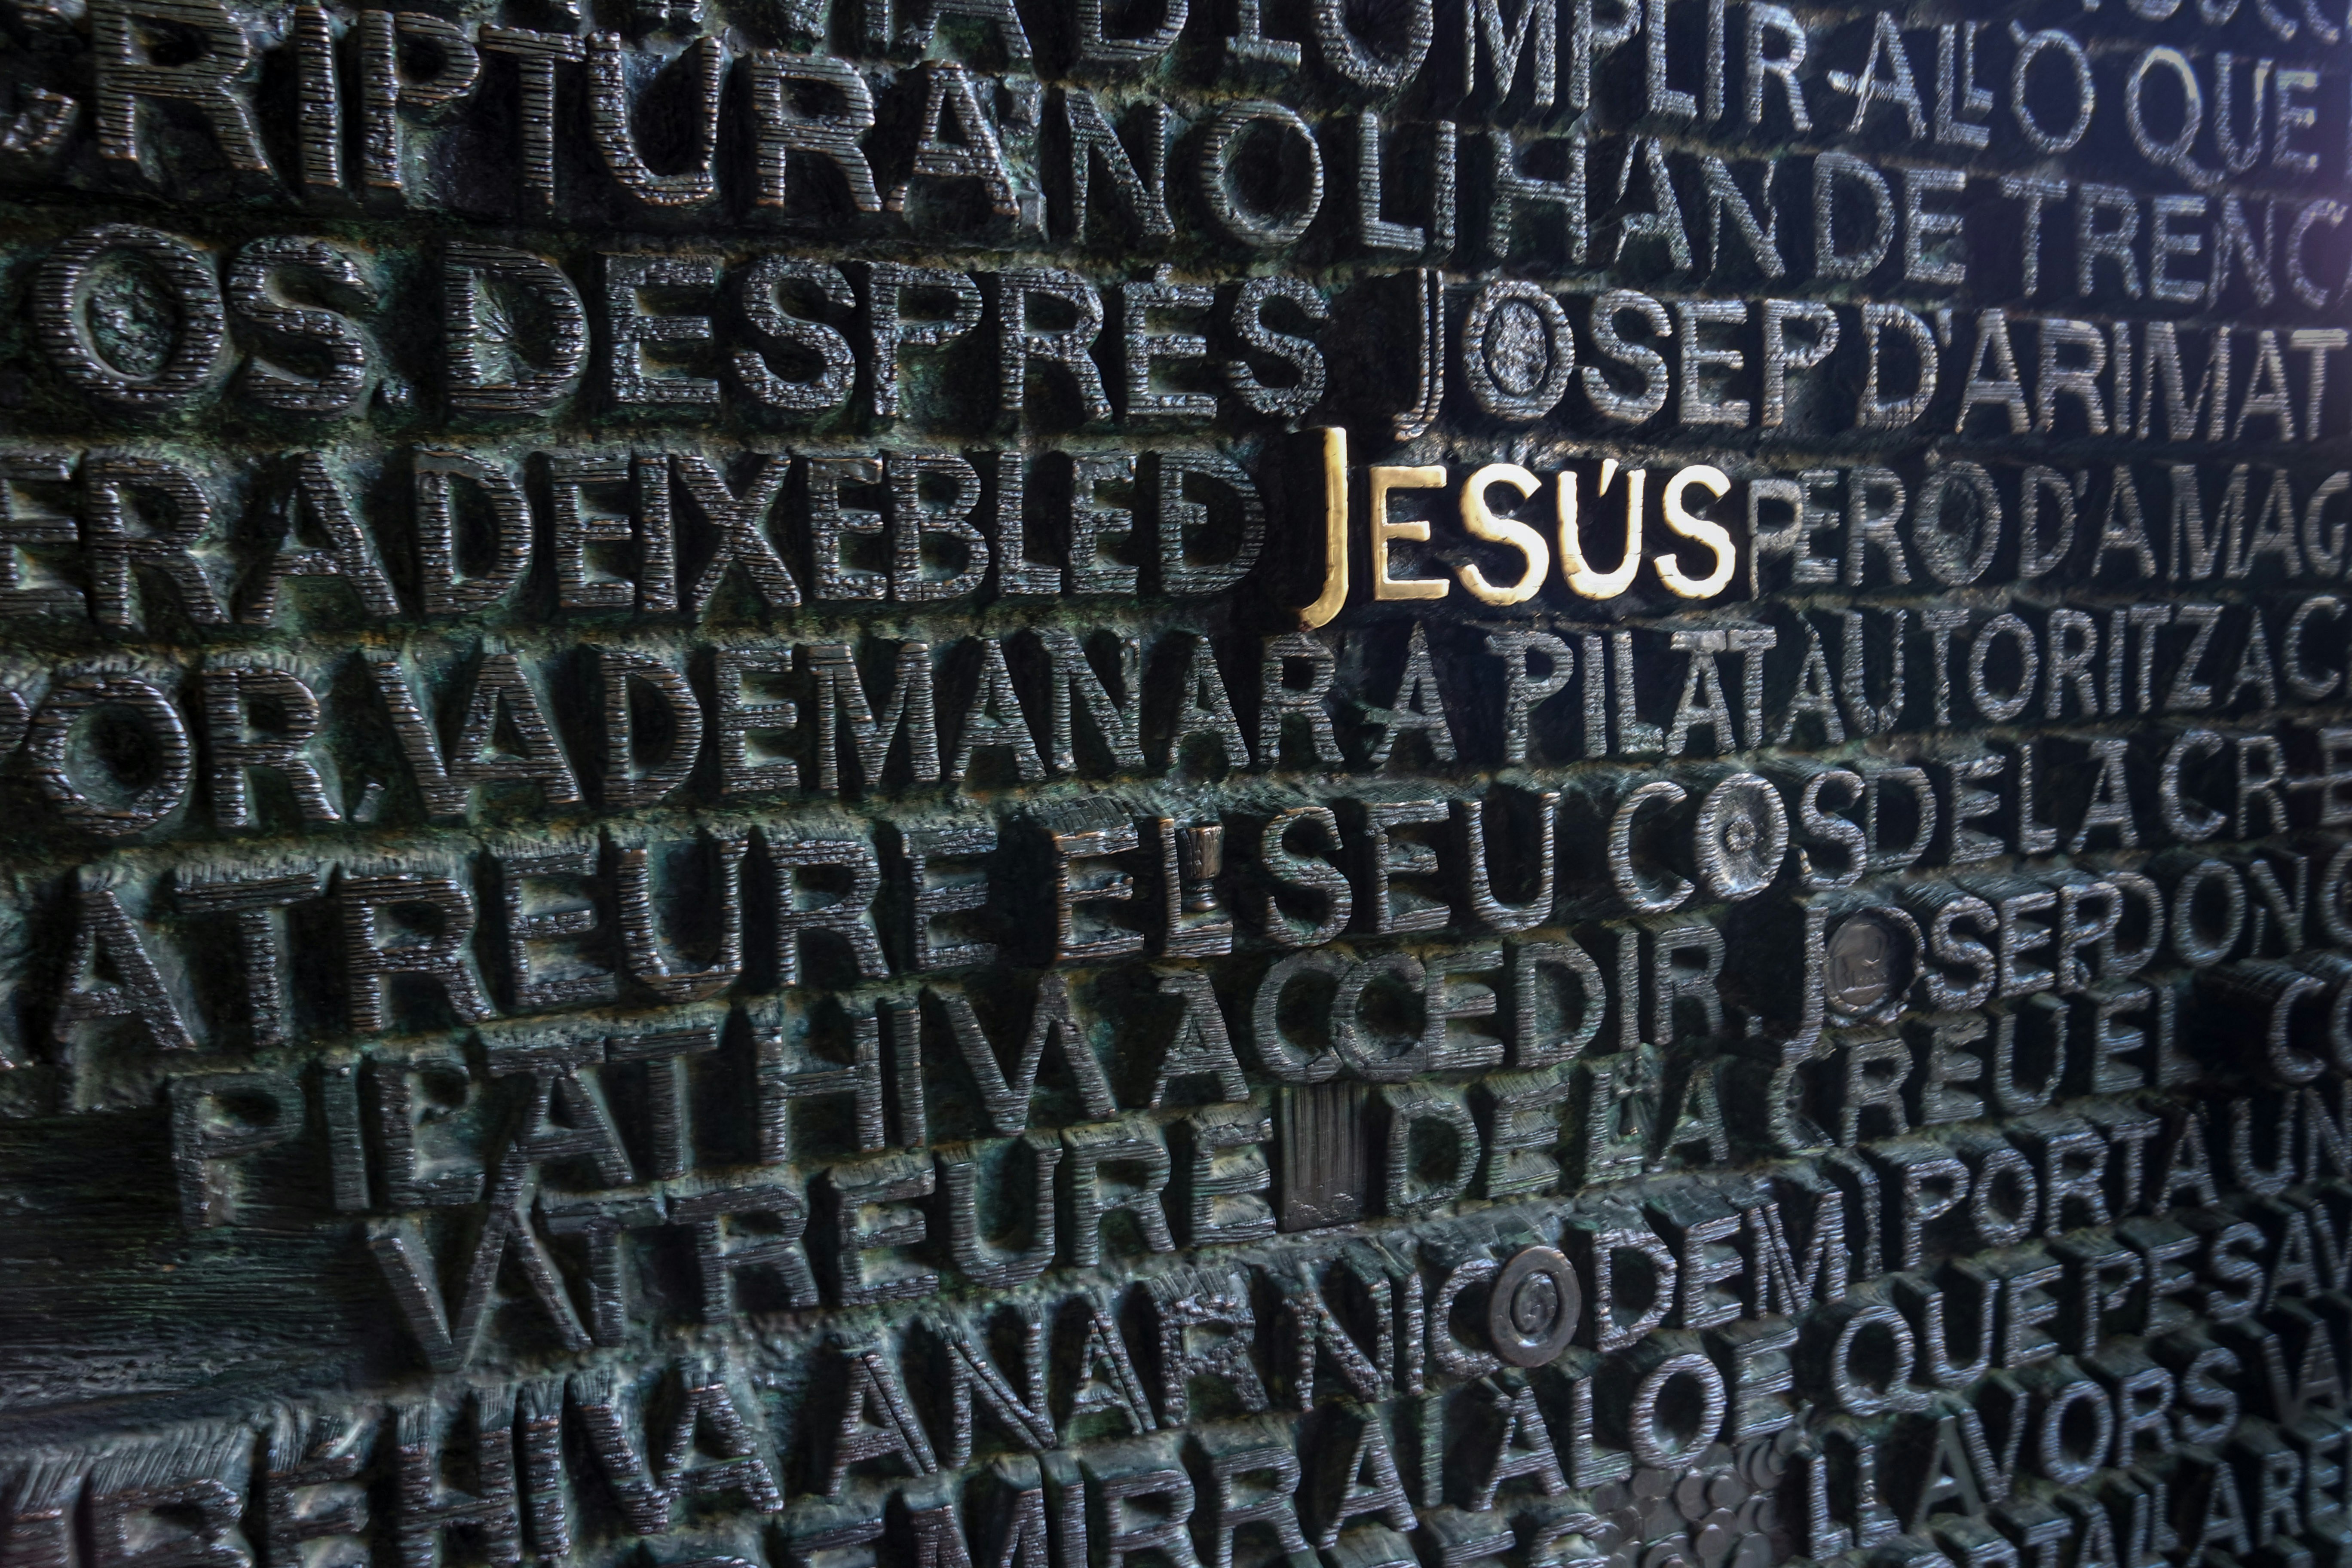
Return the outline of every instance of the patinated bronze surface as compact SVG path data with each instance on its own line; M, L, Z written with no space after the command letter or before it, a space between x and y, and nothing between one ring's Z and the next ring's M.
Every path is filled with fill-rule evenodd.
M225 0L6 0L0 70L0 1568L1763 1568L1798 1559L1915 1568L2343 1568L2352 1542L2352 47L2344 0L2044 0L1872 10L1712 0L412 0L414 11Z

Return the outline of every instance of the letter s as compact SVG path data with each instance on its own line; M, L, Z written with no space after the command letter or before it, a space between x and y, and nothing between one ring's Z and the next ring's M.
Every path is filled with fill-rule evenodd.
M294 303L281 292L288 274L299 277L312 288L341 290L366 307L376 303L374 287L348 253L321 240L279 236L252 240L240 250L227 273L227 300L242 325L300 347L300 361L318 364L319 374L308 375L254 353L244 374L244 389L259 404L278 411L318 416L346 415L357 407L367 393L373 352L368 335L343 312Z
M1707 598L1720 593L1729 583L1736 562L1736 549L1729 532L1719 524L1692 514L1683 500L1687 489L1696 484L1717 498L1728 492L1732 481L1720 469L1709 465L1694 465L1677 471L1664 489L1663 504L1665 524L1675 533L1711 551L1717 560L1712 573L1701 579L1686 577L1672 554L1662 554L1654 561L1660 578L1670 592L1685 598Z
M1486 604L1499 605L1519 604L1536 595L1550 568L1549 546L1538 531L1525 523L1495 514L1486 504L1486 492L1491 484L1508 484L1523 498L1535 492L1540 482L1528 469L1517 464L1498 463L1481 467L1469 477L1461 494L1460 511L1465 530L1473 539L1507 545L1521 553L1526 565L1517 583L1498 587L1489 582L1476 564L1466 563L1456 568L1456 575L1472 595Z
M2216 1373L2233 1374L2241 1369L2238 1356L2223 1347L2210 1347L2198 1355L2184 1373L2180 1387L2180 1404L2186 1410L2197 1412L2203 1419L2193 1421L2183 1417L2178 1429L2182 1442L2218 1447L2231 1436L2239 1421L2240 1405L2239 1397Z

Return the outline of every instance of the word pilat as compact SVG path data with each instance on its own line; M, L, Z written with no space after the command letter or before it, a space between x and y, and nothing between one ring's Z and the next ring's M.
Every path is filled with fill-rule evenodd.
M2321 705L2342 689L2349 629L2342 600L2318 594L2283 612L2222 602L2108 608L1872 605L1705 628L1480 629L1434 638L1420 620L1328 639L1307 633L1246 639L1180 628L1149 639L1121 627L1035 629L934 645L920 637L701 645L679 656L603 644L523 654L475 641L281 662L251 651L189 668L92 658L7 695L6 748L27 763L15 791L65 841L153 837L174 831L325 833L355 825L456 821L489 804L565 814L851 798L921 800L1073 778L1178 783L1214 777L1453 774L1470 791L1480 770L1738 757L1767 748L1904 736L1927 763L1954 759L1961 732L1979 738L1968 774L2009 792L2016 853L2079 852L2101 826L2125 849L2211 837L2218 810L2245 834L2343 822L2346 740ZM96 757L75 744L90 714L112 718L122 753ZM1612 795L1616 776L1593 772L1557 782L1596 803ZM2126 738L2099 729L2133 717L2168 720L2167 731ZM2255 719L2300 708L2310 717L2263 731Z
M1561 1498L1697 1461L1719 1427L1727 1444L1778 1438L1802 1498L1791 1531L1822 1546L1915 1531L1966 1542L1972 1523L2009 1534L2113 1456L2134 1479L2073 1519L2074 1533L2142 1531L2227 1542L2259 1528L2238 1491L2270 1479L2301 1530L2339 1512L2341 1436L2315 1442L2342 1399L2342 1194L2290 1157L2262 1164L2246 1136L2105 1104L2000 1141L1886 1146L1739 1183L1667 1184L1538 1218L1506 1208L1469 1234L1402 1236L1154 1273L1125 1291L1032 1292L892 1312L898 1324L807 1346L813 1375L779 1384L737 1352L632 1374L606 1368L499 1386L441 1383L388 1412L348 1406L256 1433L192 1435L151 1445L143 1492L109 1494L117 1471L46 1464L53 1503L135 1513L214 1498L200 1528L224 1535L241 1495L352 1482L379 1470L460 1487L403 1485L387 1509L339 1510L333 1533L425 1542L487 1526L549 1551L748 1521L755 1534L831 1541L848 1517L862 1546L888 1552L888 1514L963 1503L979 1531L995 1487L1066 1500L1074 1526L1096 1496L1179 1498L1192 1528L1149 1549L1231 1558L1241 1526L1335 1536L1370 1518L1428 1541L1492 1510L1572 1537L1605 1536L1603 1521ZM725 1313L760 1274L786 1293L817 1289L807 1264L769 1244L728 1248L716 1217L787 1200L775 1194L672 1200L668 1224L695 1236L703 1314ZM888 1207L916 1195L904 1182L844 1191L851 1256L920 1240ZM2005 1249L1995 1265L1937 1276L1920 1270L1922 1243L1961 1217ZM604 1213L541 1206L542 1226L603 1242L664 1223L659 1206L632 1200ZM480 1305L423 1320L431 1288L418 1284L411 1320L461 1362L486 1319ZM844 1302L924 1301L930 1276L875 1277L850 1262ZM2174 1336L2153 1360L2102 1353L2118 1331ZM1316 1480L1317 1455L1336 1436L1356 1458L1342 1484ZM1282 1506L1241 1515L1230 1487L1255 1475ZM494 1246L544 1247L524 1230L486 1228L468 1291ZM569 1297L540 1251L537 1307L564 1313ZM1906 1439L1869 1458L1854 1423L1874 1419ZM40 1539L42 1512L19 1488L17 1539ZM414 1267L408 1242L379 1232L388 1268ZM956 1488L936 1479L980 1460L983 1484ZM2199 1315L2223 1326L2211 1340L2177 1337ZM2171 1485L2142 1468L2179 1457Z
M1725 0L493 0L419 9L207 0L21 0L0 26L0 1568L2341 1568L2352 1545L2352 16L2339 0L2162 0L1872 11Z

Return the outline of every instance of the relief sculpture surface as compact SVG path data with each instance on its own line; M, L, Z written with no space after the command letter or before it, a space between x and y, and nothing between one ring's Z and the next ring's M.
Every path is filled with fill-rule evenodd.
M0 1568L2352 1568L2352 11L2327 0L0 0Z

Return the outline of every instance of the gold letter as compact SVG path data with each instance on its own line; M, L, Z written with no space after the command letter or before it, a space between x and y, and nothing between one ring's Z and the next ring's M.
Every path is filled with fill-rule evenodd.
M1431 537L1428 520L1390 521L1387 510L1389 491L1397 489L1442 489L1446 481L1443 466L1371 466L1368 470L1372 576L1375 600L1414 600L1444 598L1452 585L1444 579L1396 579L1390 575L1389 546L1392 539L1424 542Z
M1585 598L1604 599L1619 595L1630 590L1640 564L1646 469L1638 468L1629 471L1625 552L1618 567L1605 574L1593 570L1581 549L1579 521L1576 474L1565 468L1559 473L1557 501L1561 566L1571 591ZM1618 470L1616 458L1604 459L1595 496L1605 493Z
M1507 483L1524 498L1540 487L1538 478L1519 464L1497 463L1480 468L1465 482L1459 507L1465 530L1473 538L1507 545L1521 552L1526 564L1517 583L1498 587L1489 583L1476 564L1468 563L1456 568L1456 574L1473 596L1488 605L1503 605L1521 603L1536 595L1549 570L1550 550L1539 532L1524 523L1496 515L1487 506L1484 494L1490 484Z
M1337 616L1345 605L1349 584L1347 437L1343 427L1321 428L1325 513L1324 581L1318 597L1298 612L1302 628L1311 630L1324 626Z

